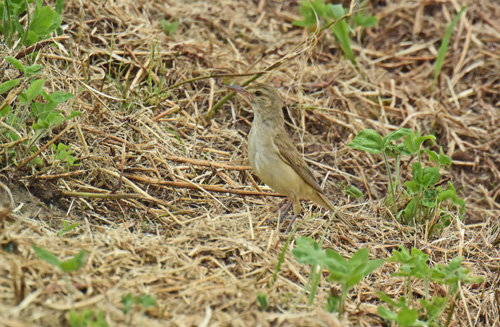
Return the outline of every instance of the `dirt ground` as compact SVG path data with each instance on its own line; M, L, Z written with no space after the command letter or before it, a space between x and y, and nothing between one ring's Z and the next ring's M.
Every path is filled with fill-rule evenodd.
M500 172L500 8L495 0L391 1L361 1L379 21L376 26L352 31L352 47L360 69L347 61L330 31L314 42L309 31L291 24L300 17L300 1L246 1L224 0L202 1L65 1L62 29L68 38L20 60L43 65L46 90L72 92L76 97L58 107L67 115L74 109L83 112L36 141L37 149L54 140L71 145L79 165L69 168L53 159L51 147L40 153L41 165L28 164L20 170L5 156L9 141L2 135L0 237L0 326L68 326L68 313L72 308L68 286L61 271L35 257L31 245L47 249L61 258L69 258L84 249L88 252L83 268L68 275L76 310L100 311L110 326L391 326L378 316L379 290L396 298L403 293L403 279L391 276L397 265L386 262L350 291L343 320L323 309L329 293L339 291L337 284L322 280L312 307L303 292L311 269L298 263L288 249L276 283L270 283L287 236L276 211L284 200L260 182L248 166L246 137L254 114L241 98L231 98L209 119L206 114L229 92L222 86L236 80L237 85L253 74L282 63L258 80L276 86L286 104L285 115L289 134L312 168L330 199L351 219L352 228L340 222L328 224L329 212L303 201L304 217L293 239L306 235L319 241L327 227L323 244L348 258L359 248L368 247L371 258L387 259L398 246L415 247L430 255L430 264L446 263L461 254L464 266L483 279L484 283L464 285L449 326L500 326L499 260ZM456 217L442 233L429 236L424 227L412 228L396 223L383 202L389 185L381 157L349 148L347 144L363 129L372 127L384 135L401 127L437 136L436 142L452 159L452 167L443 174L443 181L450 180L467 204L463 221ZM445 30L462 5L469 6L454 30L438 84L433 86L434 63ZM122 298L129 293L136 296L151 295L158 303L142 312L138 304L127 315L123 311ZM160 20L179 21L178 30L170 36L163 33ZM265 293L270 303L267 312L259 308L257 294ZM356 200L345 192L353 184L366 195ZM13 146L20 162L27 157L24 143ZM409 177L411 163L405 157L401 175ZM1 67L0 83L8 79L5 62ZM63 235L64 221L78 226ZM414 284L415 294L423 294L423 284ZM31 138L34 130L28 128L18 133ZM18 51L1 49L2 58ZM438 285L431 285L431 293L443 292Z

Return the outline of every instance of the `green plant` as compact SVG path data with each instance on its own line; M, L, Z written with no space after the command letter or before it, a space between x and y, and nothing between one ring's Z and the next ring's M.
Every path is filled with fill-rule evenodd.
M42 89L46 80L36 77L40 74L42 67L36 64L28 66L23 65L20 61L12 57L7 57L6 61L10 63L24 74L25 80L21 87L23 88L18 95L15 110L9 105L0 110L0 118L5 117L5 123L12 128L0 129L0 132L13 141L17 141L21 139L23 134L29 134L26 130L31 127L35 131L29 143L25 141L26 147L26 151L31 152L31 146L39 139L49 131L66 121L78 116L82 113L78 111L72 111L68 117L63 116L62 111L55 109L58 105L72 98L73 94L66 92L56 91L49 94ZM3 82L0 86L0 93L4 93L9 91L20 83L18 79ZM16 163L17 152L12 150L10 154L11 159ZM34 122L29 126L30 121Z
M150 307L153 307L157 305L156 299L150 295L135 296L129 293L123 296L121 301L123 305L123 310L124 314L128 314L132 312L131 311L134 305L140 306L141 311L141 318L143 317L146 309ZM132 317L131 315L128 322L128 326L131 326Z
M305 19L293 21L293 25L304 27L316 26L321 18L322 19L328 22L339 19L346 14L347 9L343 8L341 4L325 4L323 0L318 0L314 1L301 1L300 13ZM351 43L349 34L351 29L346 21L342 20L332 27L332 31L335 37L338 41L343 52L350 61L357 67L357 62L351 47ZM354 20L350 22L352 26L361 26L364 28L370 27L376 25L378 21L374 16L367 16L361 13L359 13L354 16Z
M354 253L350 260L347 260L334 250L330 249L323 250L316 241L307 237L302 237L296 240L296 246L291 252L299 263L312 266L308 284L310 287L309 305L311 305L316 293L323 268L326 268L329 272L328 280L340 284L341 291L341 295L331 295L327 307L331 311L337 311L340 317L343 313L344 303L351 288L360 283L362 279L384 263L382 259L369 260L369 253L368 249L360 249Z
M165 35L169 36L175 34L178 28L179 22L177 21L173 21L169 23L169 22L164 19L162 19L161 22L162 29L165 34Z
M102 311L95 312L89 309L84 309L79 312L75 310L70 310L68 316L68 322L71 327L109 327L105 319L104 314Z
M388 304L390 308L383 306L378 306L378 311L381 317L396 323L401 326L443 326L440 322L444 313L448 307L447 320L445 326L449 325L455 306L455 302L458 298L460 285L467 283L477 283L482 281L479 277L469 275L469 270L461 266L462 257L457 257L451 260L448 265L440 265L430 268L427 263L429 256L417 249L413 248L409 251L400 245L400 251L394 251L392 257L388 258L386 262L392 262L400 264L398 271L391 276L399 276L404 278L404 294L396 301L384 293L378 292L382 301ZM431 296L429 289L429 282L433 282L446 288L446 296L442 297L437 295ZM424 297L417 301L414 297L413 292L413 286L422 281L424 288Z
M451 183L447 184L448 188L436 184L441 177L440 169L452 164L450 158L444 154L441 147L439 154L432 150L421 147L426 140L435 141L435 137L431 135L421 136L419 132L415 133L408 129L402 128L383 137L377 131L370 129L363 130L348 144L352 148L362 150L369 153L382 155L388 176L389 190L390 194L386 197L386 201L392 208L393 213L401 220L408 224L415 222L421 224L437 216L439 220L432 222L431 231L434 226L446 226L449 222L449 215L442 204L448 200L460 207L461 213L465 211L465 202L457 196L456 190ZM418 162L412 163L412 179L401 184L400 175L400 163L403 155L416 156ZM404 186L404 193L403 198L407 199L403 210L399 210L398 201L400 186ZM428 154L429 161L437 163L437 167L424 167L422 161L422 154ZM390 168L388 157L395 158L394 173ZM403 138L403 142L395 143Z
M56 11L54 11L48 6L42 6L43 0L37 0L32 14L28 5L32 4L34 0L5 0L0 2L0 15L2 22L0 25L0 35L2 38L2 42L10 48L19 40L17 47L21 45L28 46L33 44L41 40L48 38L52 33L60 28L62 20L61 11L62 13L63 0L58 0L56 4ZM21 21L25 23L23 27Z
M267 311L269 306L268 298L266 294L262 293L259 293L257 296L257 301L259 304L261 310L263 311Z
M69 233L75 229L75 228L79 226L79 223L74 223L70 225L67 221L63 221L63 228L57 232L57 236L61 237L62 236Z
M79 166L79 164L74 162L76 160L74 156L72 156L73 150L71 149L71 145L67 145L67 146L62 143L57 144L57 148L55 144L51 144L51 148L56 152L53 156L53 160L56 161L58 160L62 162L66 163L68 171L72 166Z
M434 83L436 83L442 68L452 33L455 26L464 12L468 7L462 7L461 9L455 16L446 30L441 44L438 53L435 64L434 73Z
M79 270L83 265L85 261L86 251L84 250L79 251L75 256L69 259L62 261L55 255L51 252L43 248L32 245L32 248L38 258L46 262L55 267L58 267L63 272L63 276L65 280L72 305L74 310L73 291L70 284L68 276L69 273Z

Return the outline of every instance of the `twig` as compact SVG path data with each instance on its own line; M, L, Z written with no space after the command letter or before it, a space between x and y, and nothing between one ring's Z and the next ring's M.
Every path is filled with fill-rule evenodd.
M71 37L68 35L60 35L62 36L52 37L52 38L40 41L32 45L27 48L22 50L15 55L14 58L19 59L23 58L27 55L39 50L44 47L52 43L68 39Z
M167 181L149 177L142 175L137 175L125 174L124 176L129 179L145 183L166 186L176 188L183 188L199 190L200 187L207 191L211 192L226 193L236 194L246 196L258 196L260 195L265 196L284 197L283 195L276 193L266 192L250 191L246 190L226 189L222 187L214 185L199 184L183 182Z
M213 167L223 168L225 169L242 171L251 170L253 169L249 166L238 166L230 165L222 163L215 162L204 160L199 160L176 156L166 156L164 157L168 160L179 162L187 163L200 166Z
M52 144L56 141L70 129L73 128L74 124L70 124L72 125L67 126L62 132L57 135L50 141L45 145L30 156L19 165L16 169L18 171L31 161Z

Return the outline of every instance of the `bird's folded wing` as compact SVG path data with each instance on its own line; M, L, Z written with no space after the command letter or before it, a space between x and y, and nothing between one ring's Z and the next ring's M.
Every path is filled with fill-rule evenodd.
M321 188L309 167L307 165L302 156L291 142L287 135L279 135L274 138L274 142L278 149L280 157L296 171L299 176L303 178L306 182L319 192L322 193Z

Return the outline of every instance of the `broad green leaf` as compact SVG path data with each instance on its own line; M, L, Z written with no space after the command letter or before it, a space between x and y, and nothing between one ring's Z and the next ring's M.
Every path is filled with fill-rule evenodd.
M365 151L373 154L377 154L381 152L383 148L383 143L382 138L378 132L372 129L366 129L359 132L357 136L349 143L349 147L356 149Z
M297 261L302 264L315 265L319 265L324 266L326 261L326 256L324 251L320 247L317 242L310 238L306 237L301 237L296 240L296 247L291 251Z
M121 302L123 304L123 308L122 310L124 314L128 314L132 308L132 307L134 303L134 298L132 294L130 293L129 293L122 297Z
M24 67L22 63L18 60L11 56L9 56L5 58L6 61L10 63L19 70L23 72L24 72Z
M410 223L413 219L415 217L416 211L417 198L413 198L406 206L404 210L405 215L405 219L407 223Z
M144 308L152 307L156 306L156 299L150 295L145 295L139 298L139 302L143 307Z
M27 103L31 103L34 98L39 95L41 91L45 81L44 79L40 79L38 80L34 80L31 84L29 88L25 91L23 93L26 97L23 102Z
M49 29L52 24L55 14L49 6L44 6L38 13L36 10L33 19L30 25L30 31L34 31L39 36L44 36L49 33Z
M384 137L382 143L382 148L384 149L389 146L392 142L397 140L403 137L413 134L414 133L410 130L405 128L400 128L399 130L391 132Z
M42 69L42 66L40 65L35 64L25 67L25 72L26 76L30 77L29 76L35 75L40 73Z
M34 250L36 256L40 259L54 266L59 267L61 261L52 253L44 248L40 248L34 245L32 245L32 249Z
M378 22L378 19L374 16L368 16L361 13L359 13L354 16L354 21L356 25L361 26L365 28L376 26Z
M20 80L21 79L13 79L0 84L0 94L10 91L11 89L19 84Z
M413 326L416 321L417 321L418 317L418 311L414 309L404 308L402 308L397 315L396 322L400 324L400 326Z
M50 94L52 101L56 102L57 103L61 103L73 98L74 95L72 93L57 91L54 92Z
M12 107L8 105L6 105L0 112L0 118L2 118L6 116L12 112Z
M65 272L70 272L75 271L79 269L83 266L85 259L86 253L88 253L84 250L81 250L76 256L72 258L64 261L60 263L60 268Z
M397 314L392 311L388 309L383 306L378 306L377 309L378 312L381 317L388 320L395 321L397 318Z
M367 262L369 257L369 250L365 248L361 248L354 253L349 261L349 266L353 268L358 266Z
M363 192L353 185L349 185L351 186L346 190L346 193L352 196L357 199L358 199L364 196Z
M82 114L80 111L72 111L68 117L66 117L66 120L68 120L76 117Z

